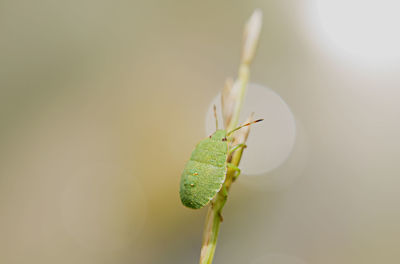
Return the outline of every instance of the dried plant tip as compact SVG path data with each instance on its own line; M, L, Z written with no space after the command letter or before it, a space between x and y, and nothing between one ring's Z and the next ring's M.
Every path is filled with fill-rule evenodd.
M235 145L240 144L244 144L247 140L250 130L250 126L246 126L241 129L235 132L233 143ZM254 114L253 112L243 124L244 125L248 123L252 123L253 121ZM260 121L262 120L258 120L256 122Z
M242 63L246 64L250 64L255 54L258 42L262 24L262 12L260 9L256 9L248 21L245 28L244 33L244 39L242 55Z
M244 99L245 89L244 82L239 77L231 86L229 93L224 94L223 97L224 103L227 107L223 107L223 116L225 117L226 115L225 124L225 129L230 130L237 126L238 119L239 117L239 113L243 99Z

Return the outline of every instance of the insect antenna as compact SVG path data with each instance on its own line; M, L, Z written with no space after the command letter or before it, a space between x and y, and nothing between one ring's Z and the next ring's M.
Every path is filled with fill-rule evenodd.
M252 125L252 124L265 120L263 119L260 119L253 121L245 124L236 128L232 130L227 133L227 136L231 135L232 133L246 126Z
M214 115L216 123L216 130L218 130L218 123L217 114L216 107L215 103L213 107L214 113Z

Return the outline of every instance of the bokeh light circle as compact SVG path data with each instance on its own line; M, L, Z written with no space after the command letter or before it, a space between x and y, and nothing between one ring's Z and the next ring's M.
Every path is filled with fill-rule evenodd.
M374 62L383 61L391 61L400 59L400 36L399 32L400 18L399 14L400 2L393 0L384 0L380 1L372 0L311 0L310 12L306 14L309 21L309 28L314 28L324 44L331 48L339 54L352 57L358 60Z
M255 114L255 118L264 118L263 122L253 125L247 143L248 147L246 150L241 162L241 167L245 175L259 175L273 170L281 165L289 156L293 148L296 136L296 126L294 117L290 109L280 96L272 90L264 86L257 84L249 84L240 119L243 123L253 111ZM218 112L219 124L222 124L221 110L221 96L219 93L212 101L207 112L206 119L206 132L208 136L215 131L215 122L213 112L213 104L217 106Z

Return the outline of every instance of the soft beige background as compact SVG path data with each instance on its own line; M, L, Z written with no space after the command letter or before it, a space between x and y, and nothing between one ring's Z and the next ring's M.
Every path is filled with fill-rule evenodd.
M226 77L236 75L243 24L255 7L264 11L264 26L257 56L252 68L252 81L268 86L282 96L294 113L298 128L298 137L292 157L281 168L250 183L243 176L234 186L226 208L215 263L334 264L399 263L400 211L399 175L400 135L400 88L399 62L378 65L351 61L337 54L328 46L320 45L319 36L310 24L307 6L312 1L97 1L89 0L55 1L1 0L0 5L0 263L80 263L84 264L119 263L197 263L205 210L195 211L184 208L180 203L178 189L181 170L195 143L204 136L204 117L210 101L222 87ZM267 182L280 177L288 180L277 188Z

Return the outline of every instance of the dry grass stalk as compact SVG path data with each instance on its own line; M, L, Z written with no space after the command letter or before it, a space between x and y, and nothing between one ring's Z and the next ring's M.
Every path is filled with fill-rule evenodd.
M249 67L255 54L261 29L262 19L262 13L259 9L255 10L245 26L243 44L241 63L237 80L233 83L232 79L228 79L222 92L221 100L222 106L222 112L225 128L228 132L238 126L238 121L240 112L244 99L247 87L249 76ZM203 240L200 258L200 264L211 264L214 256L219 230L220 223L222 222L222 210L227 199L227 193L236 178L237 172L233 169L228 167L226 178L222 188L212 201L207 213L203 236ZM246 142L251 128L248 126L235 132L228 139L230 146ZM244 148L239 148L228 157L228 161L236 167L239 165ZM251 115L245 123L252 121L253 117Z

